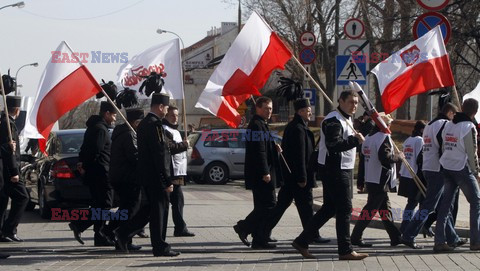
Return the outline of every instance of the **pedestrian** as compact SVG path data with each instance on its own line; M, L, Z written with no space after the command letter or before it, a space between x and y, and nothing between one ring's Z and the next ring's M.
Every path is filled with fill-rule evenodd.
M352 209L352 204L350 196L351 187L350 182L353 176L353 170L355 162L356 147L363 143L364 138L360 133L356 133L351 127L352 123L352 118L356 111L358 104L358 96L356 92L352 91L343 91L338 99L339 105L336 111L333 111L326 116L321 125L321 137L319 145L319 152L318 161L320 168L320 178L323 184L323 189L324 203L307 225L301 234L296 238L292 244L305 258L315 258L308 250L309 243L311 243L317 232L330 218L336 216L336 228L339 260L362 260L369 254L357 253L353 250L350 240L350 220Z
M424 143L423 150L423 158L422 167L423 175L427 183L427 187L425 199L421 202L417 211L410 220L402 234L402 243L414 249L422 249L423 247L415 242L416 237L422 229L429 218L435 211L440 201L443 201L442 196L444 189L444 174L441 170L441 165L439 161L443 147L442 132L448 121L453 119L457 111L456 106L450 103L445 103L437 117L428 123L423 132L423 139ZM459 246L465 244L466 240L461 238L455 233L453 217L450 215L447 220L446 233L448 243L454 246Z
M379 212L384 227L390 238L390 245L393 246L400 244L400 238L401 234L394 223L388 194L389 190L396 187L396 164L403 156L402 152L395 154L394 149L393 142L390 134L380 131L379 127L375 126L362 144L362 152L365 158L365 178L368 194L368 199L359 216L351 235L351 243L360 247L370 247L373 245L364 241L362 237L364 231L374 216ZM389 114L379 114L389 129L393 120Z
M113 131L112 136L111 155L109 173L109 178L115 193L119 200L118 217L123 217L126 211L127 216L127 220L111 220L108 226L109 231L113 231L132 220L139 211L141 202L141 187L137 179L137 167L138 155L136 130L140 122L144 117L144 113L143 109L130 108L126 110L127 121L134 130L133 132L126 123L116 126ZM132 244L131 239L133 232L128 232L127 250L138 250L142 247ZM117 249L122 249L121 245L119 245L117 239Z
M271 116L273 108L271 99L263 96L256 100L255 105L255 114L250 121L246 131L245 176L245 183L246 189L251 189L253 194L254 208L248 216L243 220L238 221L234 228L240 239L245 245L251 246L247 238L248 234L252 234L252 249L270 249L277 246L268 242L273 241L267 228L267 219L276 203L276 194L275 190L277 186L277 170L279 170L278 152L281 152L280 147L276 145L269 129L268 122Z
M409 164L413 171L426 187L426 184L421 169L422 169L423 157L423 131L426 125L424 121L419 120L415 124L411 136L406 139L403 144L403 152L405 156L405 159ZM413 215L415 209L419 202L424 199L417 185L413 179L409 171L403 163L399 173L400 174L399 183L398 195L402 196L407 198L407 203L404 209L403 214L402 222L400 227L400 231L403 232L408 224Z
M84 183L88 186L92 197L91 202L91 207L102 211L111 209L113 205L113 189L108 177L110 160L111 142L109 128L115 123L117 112L111 103L103 101L100 105L100 110L98 115L93 115L87 120L86 124L87 128L84 135L84 139L79 154L79 168L83 173ZM107 231L105 219L93 220L91 216L89 219L73 221L68 225L73 232L75 238L79 243L84 244L81 233L93 225L94 227L94 246L113 246L113 233Z
M137 136L138 144L138 170L140 183L144 188L147 195L148 204L150 209L150 234L153 256L177 256L181 253L172 250L170 245L165 241L168 221L169 195L173 190L170 173L171 160L171 156L164 128L163 129L162 120L168 111L169 103L169 96L161 93L153 93L152 97L150 111L144 119L139 123Z
M314 134L308 127L308 122L312 114L310 104L308 99L297 99L294 103L295 114L293 120L289 122L284 131L281 145L286 162L281 166L284 182L278 193L278 200L276 205L272 211L272 217L268 220L267 229L268 232L272 231L290 205L295 199L295 204L301 220L302 225L304 229L308 222L313 216L313 198L312 189L317 186L313 169L308 168L308 163L314 150ZM318 233L313 240L314 243L326 243L331 240L320 237Z
M9 198L11 199L11 204L10 211L1 229L2 233L1 242L24 242L21 238L17 236L17 227L23 215L29 200L29 198L24 181L20 177L20 159L19 132L15 124L15 120L20 114L21 96L6 96L7 113L2 114L0 126L0 144L3 145L10 142L11 148L5 148L2 154L4 186L0 195L0 218L4 218ZM13 142L10 141L9 133L7 123L7 116L9 119L11 134ZM15 145L13 149L13 144Z
M3 161L4 157L11 156L16 150L16 145L14 141L13 140L8 142L0 144L0 195L4 193L3 190L5 181L4 180L3 173L4 175L3 168ZM5 259L11 256L8 254L0 253L0 259ZM6 141L2 138L0 140L2 142ZM3 217L0 217L1 220L3 220ZM7 200L8 202L8 197ZM0 236L1 238L1 233Z
M166 132L167 138L177 144L169 144L172 157L171 170L171 181L173 185L173 190L170 196L170 202L172 206L172 216L174 224L174 236L179 237L181 236L186 237L192 237L196 235L189 231L183 217L184 201L184 196L181 188L185 183L187 172L187 156L188 142L182 139L182 137L178 129L178 108L173 106L169 106L168 111L165 117L162 121L163 127Z
M467 199L470 205L470 250L480 250L480 191L478 182L480 182L480 171L479 162L477 154L477 131L473 121L479 107L478 101L474 99L466 99L462 105L462 112L457 113L451 122L448 122L442 132L443 146L443 152L440 158L440 163L443 168L445 176L445 189L443 195L443 199L439 207L435 232L435 239L434 252L452 251L458 244L449 245L446 235L447 220L451 215L451 211L456 190L460 189Z
M365 177L364 157L361 151L362 144L357 148L359 155L359 161L357 177L357 185L358 193L366 193L365 182L364 175ZM375 126L374 122L370 117L367 112L364 112L364 113L361 118L359 130L360 133L365 137L368 135Z

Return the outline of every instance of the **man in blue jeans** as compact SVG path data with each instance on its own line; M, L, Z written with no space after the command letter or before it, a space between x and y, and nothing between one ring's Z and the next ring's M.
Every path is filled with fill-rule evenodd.
M423 160L422 169L427 185L426 197L420 205L419 208L406 227L401 238L404 244L414 249L422 249L423 247L415 242L416 237L423 227L429 216L424 214L426 209L429 214L435 212L437 206L441 200L444 189L444 175L441 170L441 166L439 161L443 142L441 135L445 125L448 121L453 119L457 109L454 104L448 103L442 107L441 111L436 118L431 121L425 128L423 134L424 145L423 148ZM465 244L466 240L460 239L454 230L453 218L450 214L447 220L446 229L447 242L453 246L459 246Z
M443 149L443 153L440 159L440 163L444 169L445 177L445 188L443 198L438 211L437 226L435 232L435 239L434 252L452 251L455 247L448 244L445 236L446 232L447 217L451 215L451 211L454 195L459 187L461 189L470 204L470 250L480 250L480 191L478 182L480 182L480 171L477 153L477 133L476 128L472 121L478 110L479 105L477 100L473 99L468 99L463 102L462 108L462 112L456 114L452 122L447 123L442 133L442 138L444 142Z

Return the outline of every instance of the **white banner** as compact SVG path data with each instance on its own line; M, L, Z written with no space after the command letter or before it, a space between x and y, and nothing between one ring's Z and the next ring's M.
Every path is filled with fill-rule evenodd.
M137 55L131 58L130 61L122 66L117 74L118 76L117 84L121 90L122 89L122 85L138 91L145 78L140 77L142 76L148 76L152 72L161 73L165 74L163 78L165 82L162 92L167 93L171 99L183 99L183 85L182 78L181 57L180 52L179 39L177 38L172 40L149 48Z

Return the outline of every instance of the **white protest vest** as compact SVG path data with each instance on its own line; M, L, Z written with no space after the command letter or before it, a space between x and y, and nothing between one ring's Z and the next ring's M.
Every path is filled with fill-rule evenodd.
M443 126L448 120L444 119L440 119L428 125L424 128L423 137L423 143L424 141L423 150L423 159L422 170L430 171L435 172L439 172L441 167L439 162L440 156L440 150L441 146L437 139L437 135Z
M345 118L337 111L332 111L325 117L324 121L331 118L336 118L341 124L343 129L343 133L342 138L345 140L350 136L354 134L354 132L346 122ZM356 155L356 148L353 148L347 151L341 152L341 169L353 169L354 167ZM319 150L318 163L325 166L326 159L328 152L325 141L325 136L322 129L320 129L321 135L319 146ZM352 124L350 118L348 121Z
M469 121L464 121L456 124L452 122L448 122L445 127L442 133L443 145L444 143L442 155L440 159L440 164L446 169L454 171L460 171L467 165L467 161L468 157L466 152L463 138L473 129L476 129L473 123Z
M380 132L378 132L373 135L366 137L364 142L362 145L362 153L365 159L365 182L374 183L379 184L381 176L382 168L384 168L379 160L378 154L380 147L387 137L393 149L393 144L390 135ZM391 180L390 178L390 185L392 188L396 186L396 166L394 162L390 171Z
M187 174L187 152L185 151L180 153L173 155L172 156L173 176L186 176ZM164 129L171 133L173 136L173 140L177 143L183 142L181 135L179 131L170 127L166 125L163 125Z
M417 158L421 151L423 146L423 138L419 136L414 136L416 137L409 137L403 144L403 153L405 154L405 158L408 162L413 170L413 172L417 173L418 171ZM402 162L401 168L399 173L403 177L412 178L408 170Z

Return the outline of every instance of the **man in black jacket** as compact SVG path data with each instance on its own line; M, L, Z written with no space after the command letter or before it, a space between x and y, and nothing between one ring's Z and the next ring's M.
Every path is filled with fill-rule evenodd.
M151 106L151 110L138 126L138 151L139 153L138 166L139 179L141 184L145 189L150 209L150 235L154 256L177 256L181 253L172 250L169 244L165 241L168 219L169 195L173 190L173 185L170 177L171 155L168 145L168 141L162 124L162 120L166 114L169 106L169 96L161 93L154 93L152 97Z
M275 248L275 244L269 244L270 238L268 230L266 226L267 218L270 214L276 203L276 192L275 194L277 170L279 166L277 150L267 122L270 118L272 113L272 102L270 98L266 97L261 97L257 99L255 107L256 113L252 118L248 126L246 133L245 176L245 182L246 188L252 190L254 202L254 209L244 220L240 220L234 228L240 239L245 245L249 246L250 244L247 239L248 234L251 233L253 238L252 243L252 248L257 249L262 249Z
M113 189L108 179L111 142L110 135L108 130L116 120L116 112L113 106L107 102L101 102L99 115L92 115L86 122L87 128L84 135L84 138L79 155L79 168L84 174L84 178L85 182L89 187L92 198L91 207L106 210L112 208L113 202ZM70 229L73 231L75 239L82 244L84 244L80 234L92 225L94 225L94 246L112 246L114 243L105 231L106 220L96 220L94 221L90 220L80 220L74 221L69 224Z
M11 208L7 218L2 227L2 236L1 241L6 242L23 242L23 240L17 236L17 227L22 217L29 198L23 180L19 179L20 167L20 151L18 131L15 122L15 118L20 114L21 96L7 96L7 100L8 116L10 124L11 132L15 147L11 144L10 148L6 148L4 145L10 142L6 116L4 113L2 116L0 126L0 142L4 147L2 151L4 187L0 196L0 218L3 218L8 205L8 198L11 198Z
M312 188L316 187L316 183L314 173L312 169L308 168L308 163L314 150L314 136L308 127L308 122L312 114L310 104L308 99L299 99L294 102L295 115L293 119L285 128L282 140L282 146L283 153L289 168L283 163L281 164L283 178L285 182L278 192L278 200L276 206L272 211L272 215L267 224L267 230L270 231L274 228L295 198L295 204L301 220L303 228L313 216L313 199ZM317 243L325 243L331 240L325 239L317 235L313 241Z
M138 158L137 141L136 133L130 129L126 123L114 127L112 135L112 140L109 178L115 192L119 199L119 210L116 212L123 212L127 211L128 219L131 221L139 211L141 202L141 187L137 180L137 162ZM126 109L127 120L133 129L136 130L140 122L144 117L144 113L143 109ZM108 228L112 231L123 225L125 221L119 219L110 221ZM128 250L137 250L141 248L131 244L131 237L128 241ZM134 233L128 233L129 235Z
M351 186L350 181L352 177L355 161L356 147L363 143L364 138L360 133L356 133L352 128L352 117L355 113L358 105L358 97L355 91L343 91L338 99L339 105L336 111L330 112L323 121L321 127L321 139L319 145L319 151L318 162L321 168L321 173L320 177L323 183L323 187L324 201L323 205L309 222L302 233L296 238L292 244L305 258L315 258L308 250L309 243L313 240L318 230L332 217L336 216L336 226L339 260L360 260L368 256L368 254L357 253L353 251L350 239L350 221L352 206L350 195Z

